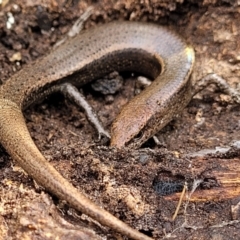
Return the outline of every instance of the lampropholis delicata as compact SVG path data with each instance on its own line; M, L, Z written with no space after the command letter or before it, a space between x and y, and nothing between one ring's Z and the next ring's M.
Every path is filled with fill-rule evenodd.
M75 188L55 170L39 151L29 134L22 112L27 107L59 89L59 85L69 82L78 87L103 76L113 71L131 71L140 73L154 79L153 83L127 104L113 123L111 134L111 145L120 148L124 146L131 146L136 148L167 124L175 114L185 107L191 98L191 82L189 78L194 61L194 50L189 46L177 35L163 27L151 24L132 22L114 22L85 31L54 49L45 56L30 64L12 76L0 88L0 142L11 156L31 176L41 185L58 197L68 202L71 207L88 215L99 222L132 239L151 239L151 238L135 230L95 204ZM140 138L134 139L140 131L142 133Z

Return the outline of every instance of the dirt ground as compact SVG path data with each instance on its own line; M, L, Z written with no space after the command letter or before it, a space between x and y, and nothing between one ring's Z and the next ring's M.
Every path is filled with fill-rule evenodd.
M240 239L240 152L239 142L240 120L240 106L228 102L229 98L213 87L209 87L193 98L185 110L156 135L161 143L158 147L151 139L140 150L123 149L117 150L96 142L97 134L86 118L84 112L58 94L51 96L42 103L28 108L25 113L27 124L33 139L43 154L57 170L75 186L97 203L128 224L155 239L204 239L221 240ZM50 0L15 0L11 1L3 0L1 4L0 19L0 78L3 83L15 72L44 54L67 32L77 18L90 6L94 7L93 13L85 25L86 28L114 20L148 21L167 26L181 35L194 47L196 54L196 63L193 70L192 78L195 82L209 73L215 73L223 77L234 87L239 87L240 67L240 3L236 0L206 0L202 1L192 0L185 1L181 0L158 1L154 0L105 0L101 1L91 0L76 1ZM125 238L70 208L36 184L8 155L1 147L0 160L0 239L72 239L125 239ZM103 122L105 127L109 129L121 106L134 96L136 78L124 82L122 90L115 94L105 96L94 91L90 85L81 89ZM185 182L189 187L175 220L172 220ZM201 183L191 196L191 189L199 179ZM216 147L221 150L231 148L225 152L213 152ZM124 74L123 79L129 79L130 75ZM211 154L204 154L211 148ZM235 147L230 146L234 141Z

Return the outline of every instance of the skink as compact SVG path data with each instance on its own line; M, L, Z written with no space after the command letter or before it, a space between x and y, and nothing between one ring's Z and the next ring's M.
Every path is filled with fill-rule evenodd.
M24 119L22 111L31 104L42 99L56 90L61 83L69 82L77 86L81 86L93 80L101 77L115 70L120 71L134 71L155 79L151 85L133 99L123 108L113 124L111 133L112 133L111 145L119 148L125 146L139 147L145 141L153 135L170 121L174 115L183 109L190 100L191 96L191 82L189 78L194 61L194 50L179 37L165 28L152 24L129 22L113 22L81 33L58 47L45 56L30 64L15 74L0 87L0 142L11 156L31 176L41 185L58 197L67 201L70 206L88 215L99 222L132 239L151 239L151 238L135 230L95 204L75 188L64 178L60 175L42 155L31 138ZM134 138L141 132L140 137Z

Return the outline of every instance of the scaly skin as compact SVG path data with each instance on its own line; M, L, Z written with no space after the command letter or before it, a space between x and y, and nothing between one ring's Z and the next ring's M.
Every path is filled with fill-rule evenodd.
M170 121L174 115L186 105L190 99L191 84L188 80L194 60L194 52L176 35L161 27L151 24L124 22L115 22L82 33L52 51L46 56L27 66L15 74L4 84L0 88L0 141L12 158L16 160L22 168L40 184L61 199L67 201L70 206L88 215L99 222L132 239L141 240L147 240L151 238L135 230L95 204L75 188L54 169L38 150L30 136L22 113L22 109L56 90L58 85L65 82L69 82L79 86L107 74L113 70L122 71L135 71L156 79L152 85L145 90L123 108L113 125L111 145L119 147L129 144L135 147L139 146ZM132 140L140 131L144 131L142 137L136 141Z

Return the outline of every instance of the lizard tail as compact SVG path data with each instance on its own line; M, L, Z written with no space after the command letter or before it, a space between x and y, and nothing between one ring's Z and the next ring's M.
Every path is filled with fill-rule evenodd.
M80 211L96 220L102 224L132 239L143 240L148 240L152 239L132 228L97 205L80 192L57 171L44 157L40 152L34 143L29 133L21 109L14 103L4 99L0 99L0 141L1 143L13 159L17 161L22 168L41 185L59 198L67 201L70 206L79 211Z

